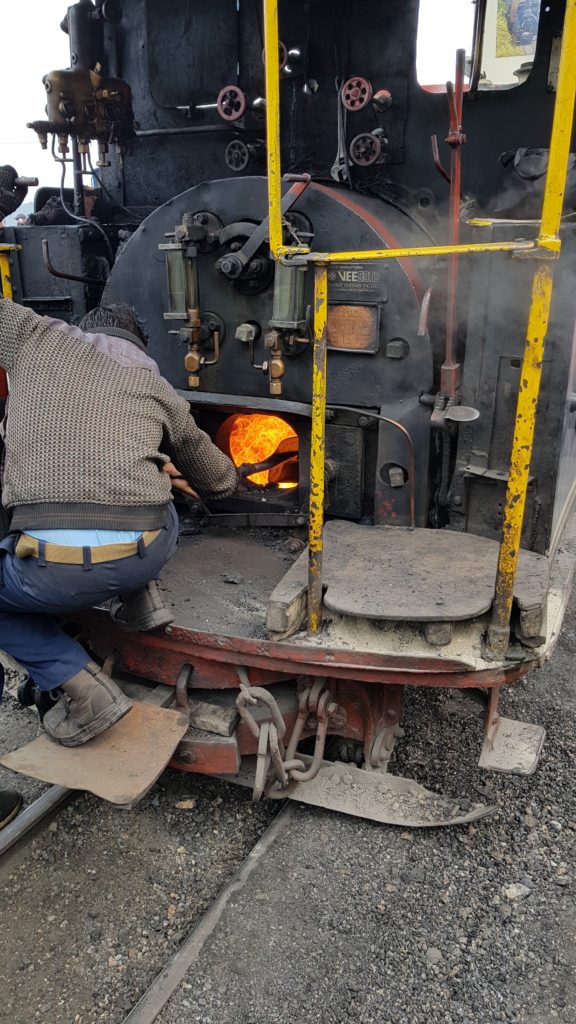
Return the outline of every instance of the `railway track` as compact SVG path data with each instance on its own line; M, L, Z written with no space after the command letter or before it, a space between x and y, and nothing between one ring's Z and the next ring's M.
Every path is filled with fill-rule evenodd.
M125 1019L123 1024L153 1024L198 958L207 941L214 931L233 896L243 889L256 868L267 855L272 847L288 828L298 810L295 804L285 803L264 834L255 844L232 877L221 890L208 909L193 928L180 948L166 963L138 1002Z
M29 805L7 826L0 833L0 859L6 854L18 843L46 819L52 818L55 812L62 808L75 792L65 787L53 785L49 787L43 794Z
M123 1024L153 1024L193 965L219 922L232 897L243 889L258 865L289 826L297 810L296 805L287 802L282 806L270 825L248 853L234 874L225 884L205 912L194 925L182 945L165 963L134 1007L124 1019ZM29 837L45 822L52 821L55 815L79 792L60 786L51 786L37 799L23 810L19 816L0 833L0 861L19 843Z
M502 776L485 777L501 812L468 829L403 831L285 804L270 822L237 789L168 775L158 805L150 799L132 817L83 798L67 805L49 790L26 811L29 825L20 838L24 845L34 834L38 846L6 882L5 933L5 1015L18 1024L40 1021L122 1024L180 1024L190 1020L234 1024L239 1020L304 1020L327 1024L344 1019L381 1020L384 1005L389 1023L445 1024L447 998L466 1008L464 1019L504 1021L503 997L533 1014L505 1019L548 1020L539 1000L545 991L560 1024L574 1021L572 858L574 803L572 780L573 723L572 638L554 670L546 670L554 698L548 704L537 689L518 692L525 714L544 707L553 736L544 766L527 785ZM462 736L465 750L474 747L475 724L466 704L441 693L433 702L415 694L412 708L424 740L401 748L399 767L420 771L423 754L436 749L439 718ZM186 899L182 930L163 943L151 920L179 892ZM433 765L444 786L457 777L463 756L443 756ZM259 815L236 859L230 855L231 843L252 814ZM146 947L136 975L127 950ZM523 899L505 895L519 882L532 890ZM173 811L182 797L197 799L193 811ZM40 833L51 803L57 829ZM467 783L479 778L473 756L465 764ZM180 845L188 848L183 870L174 869ZM106 963L121 952L125 973ZM30 973L19 974L23 952L30 958ZM53 979L55 947L59 949L60 976ZM530 978L518 970L519 957L530 965ZM124 929L110 928L110 921L124 920ZM86 870L99 867L96 883ZM210 864L217 861L219 874L210 874ZM98 939L90 933L97 926L103 930ZM0 850L12 846L1 836ZM149 896L148 906L133 906Z

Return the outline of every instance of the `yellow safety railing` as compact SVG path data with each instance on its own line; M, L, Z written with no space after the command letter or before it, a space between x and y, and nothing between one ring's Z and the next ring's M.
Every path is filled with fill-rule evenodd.
M13 300L13 293L11 279L11 274L10 253L21 250L22 246L13 244L0 243L0 296L6 299Z
M561 243L559 236L576 93L576 0L567 0L543 208L538 237L531 241L482 243L322 253L283 244L279 66L278 0L263 0L265 41L267 156L270 251L275 260L305 262L316 265L314 289L314 339L310 495L308 610L308 628L311 633L317 632L321 626L323 501L325 446L327 276L326 267L329 263L481 253L534 250L536 265L521 376L499 555L492 619L489 631L489 645L494 656L500 658L505 655L508 643L510 618L533 444L536 409L540 388L542 358L552 295L553 269L551 261L559 257Z
M321 625L322 585L323 520L325 481L325 430L326 408L328 282L327 267L317 264L314 269L314 328L310 474L309 538L308 605L308 627L310 632L317 633Z

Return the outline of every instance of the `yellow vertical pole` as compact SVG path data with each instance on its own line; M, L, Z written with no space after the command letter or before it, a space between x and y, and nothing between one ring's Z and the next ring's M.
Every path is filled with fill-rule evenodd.
M531 304L522 366L500 546L492 617L488 632L488 644L493 657L505 657L509 639L509 627L528 484L545 341L548 326L553 286L553 268L549 258L540 260L534 275ZM559 236L576 96L576 0L567 0L566 6L558 80L539 240L540 248L558 251Z
M263 0L264 37L265 41L265 73L268 195L269 235L271 252L275 256L283 243L281 203L281 159L280 136L280 88L279 55L278 0Z
M10 257L8 252L0 252L0 293L3 298L11 300L13 299L13 295L11 279Z
M322 571L325 471L325 437L327 370L327 321L328 275L326 266L316 265L314 269L314 332L313 355L313 379L310 466L308 598L308 633L315 634L320 630L322 619Z

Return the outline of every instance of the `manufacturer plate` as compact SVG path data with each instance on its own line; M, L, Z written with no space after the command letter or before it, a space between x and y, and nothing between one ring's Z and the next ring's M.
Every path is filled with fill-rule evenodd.
M333 302L352 302L356 301L379 302L388 302L389 286L389 271L388 267L367 262L363 263L352 262L339 264L330 268L328 275L329 291L329 300Z
M360 305L329 304L328 310L327 330L328 334L328 344L330 348L361 353L374 353L378 350L379 336L379 306Z

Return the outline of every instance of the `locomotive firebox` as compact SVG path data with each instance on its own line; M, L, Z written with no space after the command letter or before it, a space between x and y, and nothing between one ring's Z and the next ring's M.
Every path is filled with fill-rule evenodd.
M240 410L247 415L292 416L299 420L298 496L288 487L253 495L251 500L293 508L296 500L305 516L308 489L311 350L308 326L312 301L312 278L300 270L302 321L280 320L274 272L261 228L266 216L266 186L261 177L205 183L163 204L135 231L106 285L103 301L132 301L145 321L151 353L166 376L190 402L192 410L218 444L221 425L218 409ZM371 265L337 268L332 275L328 322L331 372L328 399L328 511L358 520L372 514L378 523L421 524L427 522L430 408L419 399L433 389L433 351L428 322L429 285L413 261L375 268ZM291 231L304 233L317 246L328 249L342 239L357 248L422 241L422 232L405 211L313 182L305 188L287 183L284 193L290 203ZM176 316L163 265L177 224L187 224L192 254L184 257L194 263L194 301L198 303L199 336L191 341L185 301ZM283 366L281 395L270 395L268 338L272 332L277 338ZM196 352L198 388L190 389L187 362L192 344ZM218 360L214 359L214 343L209 324L218 324ZM247 262L241 256L248 243L252 244ZM144 267L148 286L141 288Z

